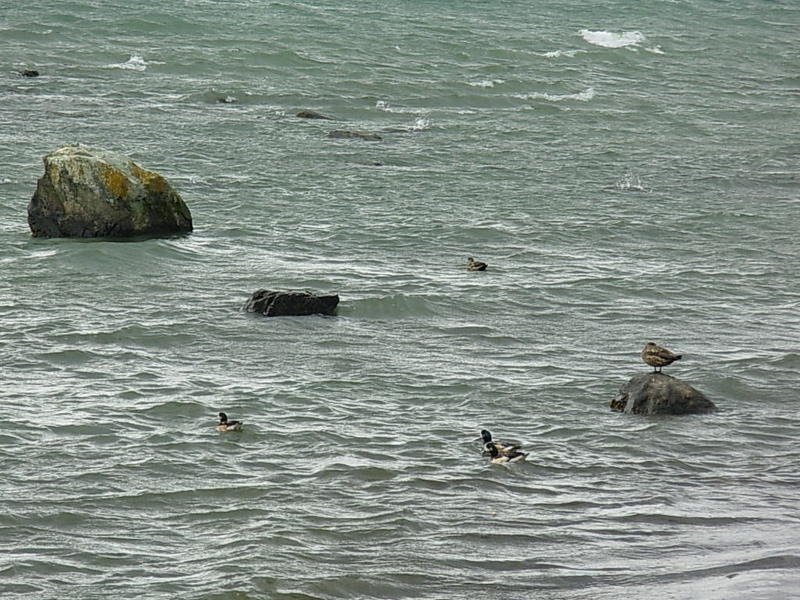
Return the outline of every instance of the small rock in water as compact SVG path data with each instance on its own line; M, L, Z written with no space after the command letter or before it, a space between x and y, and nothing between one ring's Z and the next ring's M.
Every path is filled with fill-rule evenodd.
M253 293L244 306L244 310L263 314L270 317L279 316L303 316L317 314L330 315L334 313L339 301L339 295L315 295L308 292L285 292L262 289Z
M629 381L622 385L617 395L609 404L611 409L620 412L630 412L643 415L666 414L678 415L683 414L702 414L712 412L717 409L715 404L703 394L684 381L678 379L662 373L648 373L634 377Z
M347 139L345 138L357 139L361 139L369 141L378 141L384 139L379 135L374 133L354 131L352 130L333 130L328 135L329 138Z
M307 110L301 110L295 115L299 118L314 119L333 120L333 118L315 111Z

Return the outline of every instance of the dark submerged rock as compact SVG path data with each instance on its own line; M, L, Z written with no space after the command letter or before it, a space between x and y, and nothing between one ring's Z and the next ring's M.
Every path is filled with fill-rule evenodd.
M334 313L339 301L339 295L315 295L308 292L285 292L262 289L254 292L245 304L244 309L248 312L257 312L269 317L280 316L302 316L316 314L330 315Z
M124 155L99 149L92 149L78 144L66 146L44 157L45 173L38 181L37 188L28 206L28 222L34 237L120 238L127 237L173 235L192 231L192 218L188 208L180 196L161 175L140 167Z
M307 110L300 110L295 116L299 118L314 119L333 120L333 118L315 111Z
M352 130L333 130L328 135L329 138L347 139L345 138L357 139L361 139L369 141L379 141L383 139L380 135L374 133L354 131Z
M678 415L687 414L702 414L712 412L717 409L714 403L703 394L687 383L683 381L662 373L648 373L634 377L629 381L622 385L615 399L611 401L610 406L612 410L645 415L666 414Z

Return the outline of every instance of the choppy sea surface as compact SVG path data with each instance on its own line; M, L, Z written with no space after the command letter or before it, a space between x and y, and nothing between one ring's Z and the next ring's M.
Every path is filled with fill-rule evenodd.
M365 599L369 598L614 600L625 599L781 600L800 596L800 377L800 87L799 4L787 1L438 2L103 0L5 2L0 5L0 592L3 598ZM172 182L192 210L195 232L185 237L123 242L31 239L25 214L46 154L70 142L122 152ZM652 339L684 356L664 371L690 383L718 404L714 415L657 418L615 413L607 405L623 382L648 369L637 354ZM268 319L240 311L244 300L258 288L336 292L342 298L337 316ZM480 429L524 442L527 462L494 466L480 455ZM246 422L241 434L214 431L219 410ZM333 128L378 133L381 141L327 138ZM464 270L468 255L490 263L483 274ZM332 121L299 119L302 108L332 116Z

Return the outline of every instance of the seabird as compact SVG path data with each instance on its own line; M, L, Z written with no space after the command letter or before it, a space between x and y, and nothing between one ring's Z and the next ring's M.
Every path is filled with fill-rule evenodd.
M654 368L654 372L661 372L661 368L668 365L677 360L681 359L682 355L674 353L652 342L648 342L641 353L641 357L644 362Z
M501 454L495 444L487 444L490 455L490 462L498 464L516 462L524 461L528 454L522 452L516 451L506 454Z
M220 420L216 430L221 431L241 431L243 425L243 421L233 420L229 421L227 415L223 412L219 412L219 418Z
M468 260L466 268L470 271L485 271L488 265L484 262L479 261L475 261L473 257L468 257Z
M495 447L500 455L509 454L517 451L521 449L521 446L517 443L504 442L493 440L492 435L489 431L484 429L485 430L481 430L481 435L483 442L484 455L488 455L491 454L491 447Z

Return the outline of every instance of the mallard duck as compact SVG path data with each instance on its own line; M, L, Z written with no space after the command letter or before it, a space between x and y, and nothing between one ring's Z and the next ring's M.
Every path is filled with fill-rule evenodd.
M515 442L514 443L497 441L493 440L492 435L489 431L484 429L485 430L481 430L481 436L483 441L484 455L489 455L491 452L490 447L495 447L500 455L507 454L519 451L521 449L521 445Z
M529 454L517 451L513 451L508 453L500 453L496 445L497 444L489 443L487 448L490 455L490 462L497 464L517 462L524 461Z
M682 355L674 353L652 342L648 342L641 353L641 357L644 362L654 368L654 372L661 372L661 368L668 365L677 360L681 359Z
M229 421L227 416L225 412L220 412L219 417L220 421L217 427L217 431L242 431L243 422L236 420Z
M488 265L484 262L474 260L474 257L468 257L468 260L466 268L470 271L485 271Z

